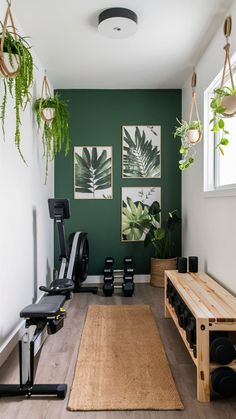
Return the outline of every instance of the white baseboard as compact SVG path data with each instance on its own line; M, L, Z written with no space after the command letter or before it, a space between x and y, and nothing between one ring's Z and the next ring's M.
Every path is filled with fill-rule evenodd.
M102 284L104 283L103 276L101 275L89 275L86 280L85 285L88 284ZM134 276L134 282L137 283L149 283L150 281L150 275L148 274L139 274L135 275Z

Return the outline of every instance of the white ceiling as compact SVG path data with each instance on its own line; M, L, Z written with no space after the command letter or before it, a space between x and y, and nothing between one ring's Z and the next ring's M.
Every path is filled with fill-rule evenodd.
M223 22L224 17L233 0L19 0L13 0L13 9L26 34L32 38L32 44L46 69L49 77L55 88L103 88L107 89L168 88L181 88L187 78L191 74L193 66L204 51L213 35ZM97 19L100 12L108 7L124 7L132 9L138 16L138 30L131 38L117 40L106 38L97 31Z

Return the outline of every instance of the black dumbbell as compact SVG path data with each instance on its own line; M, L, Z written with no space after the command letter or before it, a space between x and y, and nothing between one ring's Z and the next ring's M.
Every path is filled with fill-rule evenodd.
M134 275L133 258L131 257L125 257L123 261L124 267L124 274L130 275Z
M125 297L131 297L133 295L135 287L135 284L132 282L124 282L122 285L122 287L123 293Z
M128 275L134 275L134 268L131 266L124 266L124 273Z
M114 265L114 258L110 257L106 257L108 258L105 258L105 265L103 269L103 273L105 277L106 276L113 275Z
M114 278L111 274L111 276L105 276L104 279L103 292L105 296L112 296L112 295L114 291Z
M128 266L133 265L133 258L131 257L125 257L123 261L124 266Z
M115 262L113 257L106 257L105 260L105 265L111 267L113 267Z
M176 315L178 316L182 313L184 309L184 305L182 300L180 296L178 295L177 295L174 301L174 307Z
M103 270L103 272L104 276L108 276L113 274L113 267L111 267L107 265L106 267L106 264Z
M193 348L193 355L196 359L197 357L197 346L198 345L194 344L192 350Z
M177 295L177 293L174 287L172 287L169 293L169 302L172 306Z
M132 283L134 280L133 275L129 275L125 274L124 273L123 280L125 283L130 282Z
M188 322L186 329L186 336L188 343L189 341L190 348L193 348L196 343L196 319L192 316L190 316Z
M233 344L227 336L220 336L215 335L212 340L210 346L210 357L212 362L215 362L224 365L226 365L233 361L236 357L236 352Z
M186 329L188 322L189 318L191 315L191 314L187 307L185 306L184 310L183 311L178 317L178 322L181 328Z
M167 282L166 291L166 296L169 301L169 296L170 292L173 287L172 283L168 280Z
M220 367L216 369L212 373L211 377L212 389L217 393L223 397L231 397L235 395L236 395L236 373L232 368L226 367Z

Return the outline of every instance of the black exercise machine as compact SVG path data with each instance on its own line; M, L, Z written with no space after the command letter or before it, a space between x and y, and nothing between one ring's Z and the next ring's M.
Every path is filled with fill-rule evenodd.
M67 389L67 384L34 384L34 380L42 346L47 335L57 333L64 325L65 312L64 305L65 301L71 298L73 292L88 292L97 293L97 287L82 287L81 284L87 278L89 251L87 233L77 232L70 236L69 245L66 244L64 225L64 219L70 218L69 201L66 199L48 199L50 217L55 220L58 230L60 249L61 252L60 257L61 264L59 273L48 287L42 286L39 288L46 293L42 298L38 304L32 304L24 308L20 313L20 317L25 319L25 323L26 331L19 343L19 356L20 384L0 384L0 396L30 396L32 395L65 397Z
M70 218L70 211L68 199L49 199L48 201L50 218L54 220L55 224L57 225L60 249L60 259L61 264L58 276L56 271L55 277L49 287L41 286L39 289L50 294L50 295L61 293L73 291L73 293L90 292L96 294L98 289L97 287L82 287L80 284L86 280L88 271L89 251L89 247L87 233L81 232L72 233L69 237L68 245L65 238L64 219Z
M56 396L59 398L64 398L66 394L67 388L67 384L34 384L34 380L42 346L46 338L47 334L53 334L59 331L63 326L65 314L65 311L63 307L66 297L62 295L52 295L54 296L45 295L41 300L39 304L33 304L26 307L20 312L20 317L26 319L25 328L26 326L27 331L19 342L19 354L20 384L0 384L0 396L25 396L38 395L43 396L47 395ZM32 332L33 334L31 339Z

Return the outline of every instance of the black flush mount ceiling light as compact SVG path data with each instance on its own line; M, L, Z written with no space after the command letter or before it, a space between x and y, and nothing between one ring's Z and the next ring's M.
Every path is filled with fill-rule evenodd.
M121 8L116 7L110 8L105 10L101 12L98 18L98 30L104 35L108 37L117 39L126 38L132 35L136 32L137 28L137 21L138 21L136 13L126 8Z

